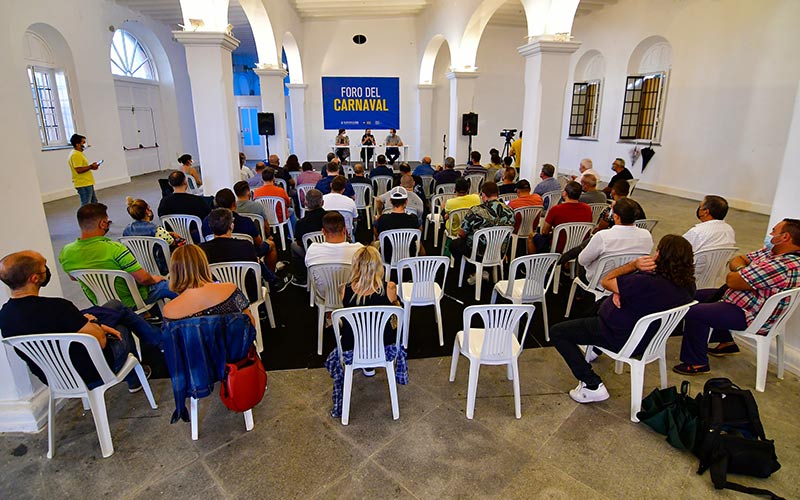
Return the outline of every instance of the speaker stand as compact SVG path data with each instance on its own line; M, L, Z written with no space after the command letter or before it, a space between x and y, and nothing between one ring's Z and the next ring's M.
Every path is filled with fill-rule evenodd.
M468 138L469 136L467 159L466 163L469 165L471 161L472 144L472 140L473 136L469 134Z
M267 158L265 160L266 163L268 163L269 155L270 157L269 142L269 137L268 135L264 135L266 146L266 154Z

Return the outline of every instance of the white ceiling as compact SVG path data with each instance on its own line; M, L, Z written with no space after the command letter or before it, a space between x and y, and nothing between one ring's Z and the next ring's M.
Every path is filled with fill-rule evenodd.
M435 0L290 0L300 17L304 19L371 16L416 15ZM166 24L175 29L179 29L177 25L183 23L179 0L114 0L117 4L125 6ZM229 4L229 23L234 26L234 36L241 41L239 52L256 54L251 28L244 13L237 0L231 0ZM496 11L489 24L504 26L525 27L526 23L522 5L519 0L508 0ZM600 9L607 5L614 3L618 0L581 0L577 12L577 16L585 15Z

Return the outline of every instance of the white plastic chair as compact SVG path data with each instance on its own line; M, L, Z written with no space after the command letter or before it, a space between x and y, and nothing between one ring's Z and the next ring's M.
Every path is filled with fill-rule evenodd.
M510 257L512 261L516 257L516 253L519 239L522 239L525 244L529 235L534 232L534 224L544 208L540 206L531 206L529 207L522 207L514 209L515 215L520 215L520 225L518 230L516 233L512 233Z
M200 243L193 238L191 229L193 224L196 228L196 234L202 235L202 222L199 217L192 215L171 214L173 215L160 216L160 220L167 230L171 230L179 235L188 242L193 243Z
M170 254L169 246L165 240L156 237L140 236L131 236L129 237L121 237L119 241L131 252L139 264L152 275L164 275L159 268L155 258L155 249L160 248L166 263L169 266Z
M350 180L355 175L354 171L353 166L349 165L344 165L343 168L345 177Z
M47 379L49 390L48 421L48 459L53 458L55 451L55 419L57 399L80 398L87 402L95 424L103 458L113 455L114 451L104 396L108 389L123 381L131 370L135 370L151 408L158 409L141 363L130 353L125 363L116 374L108 366L98 341L92 335L79 333L53 333L48 334L27 335L3 339L6 344L20 350L40 368ZM88 388L70 359L69 350L72 343L82 344L92 361L103 383L94 389Z
M301 174L303 172L299 171L290 171L289 173L292 179L295 183L295 185L297 184L297 180Z
M263 303L266 309L271 328L276 328L275 319L268 288L262 285L261 276L261 269L259 264L255 262L239 261L232 262L216 263L209 266L213 276L221 282L229 282L235 284L248 298L250 302L249 311L255 320L256 334L256 347L259 353L263 351L263 344L261 328L261 323L259 319L258 307ZM246 277L251 271L255 280L257 295L255 298L247 296L247 289L245 285Z
M455 170L459 172L463 175L466 170L467 166L466 164L459 164L455 166L454 169Z
M634 225L639 228L645 229L651 233L659 221L655 219L640 219L635 221L634 220Z
M473 242L470 256L464 255L461 261L459 276L458 286L461 287L463 283L463 278L466 261L476 266L475 283L475 300L480 300L480 296L482 283L482 274L484 266L493 268L495 282L497 281L496 268L500 268L501 279L503 275L503 243L508 240L513 230L513 226L496 226L476 230L473 236ZM478 258L477 254L479 246L481 240L485 240L485 247L482 258Z
M385 279L389 280L391 275L391 271L397 270L397 264L400 260L419 255L421 243L421 236L422 232L418 229L395 229L381 232L378 237L380 244L380 251L385 270ZM386 253L391 246L391 257L388 259ZM411 255L412 246L415 247L415 255Z
M403 333L403 346L407 348L408 343L411 308L417 306L424 306L433 305L435 309L435 316L438 329L439 345L443 347L443 330L440 303L447 277L447 273L449 266L449 258L444 256L432 256L428 257L413 257L403 259L397 262L398 285L398 294L404 306L405 326ZM403 273L406 268L411 271L411 282L404 282ZM444 269L440 280L437 280L440 268Z
M239 214L252 220L258 231L262 239L266 239L264 233L264 220L259 214L247 213L241 213Z
M628 196L632 196L637 185L639 181L639 179L628 179L627 182L628 182L630 187Z
M435 190L435 194L455 194L455 183L442 183L436 185Z
M782 380L784 376L785 353L784 340L786 322L798 305L798 295L800 295L800 287L776 293L768 298L755 318L748 328L742 331L730 331L735 335L752 339L756 345L756 390L764 393L769 362L770 348L773 337L776 341L777 378ZM771 317L774 321L771 326L765 326ZM768 330L766 334L762 335L758 333L764 329ZM778 308L783 303L783 308L779 313Z
M432 175L424 175L419 177L421 178L423 185L423 192L429 197L433 195L434 179Z
M478 305L465 308L463 315L463 330L457 333L454 343L449 381L454 382L459 356L463 355L469 359L470 365L467 398L466 416L469 420L473 418L480 365L508 365L507 373L508 379L513 381L515 415L517 419L521 418L521 409L518 362L535 308L531 305ZM477 315L482 319L483 328L472 328L472 318ZM527 315L521 338L517 337L523 315Z
M367 229L371 229L373 208L372 185L365 183L356 183L352 185L355 192L355 203L358 211L364 211L367 225Z
M302 242L305 253L307 253L310 245L313 243L323 243L325 240L324 233L321 231L315 231L304 234L302 238ZM314 307L314 298L313 294L310 294L309 299L309 307ZM305 288L308 290L310 290L309 282L308 279Z
M509 279L498 281L494 286L492 294L491 303L496 303L497 294L515 304L530 304L541 303L543 316L543 323L546 341L549 341L549 334L546 293L552 281L555 266L561 255L554 253L543 253L539 254L518 257L511 262L509 269ZM520 266L524 271L524 278L517 278Z
M550 252L557 253L558 242L562 233L566 235L566 240L561 253L565 253L582 243L591 232L595 225L591 223L574 222L570 223L559 224L554 228ZM557 294L559 290L561 265L559 264L556 269L554 279L553 293ZM571 270L571 278L575 278L575 258L569 262L572 263Z
M666 347L666 343L671 333L680 322L691 306L698 302L693 301L689 303L669 310L653 313L640 318L635 325L630 336L618 353L598 346L587 346L587 352L594 348L601 351L616 361L615 371L619 374L623 373L621 363L628 363L631 368L631 387L630 418L632 422L639 422L636 414L641 408L645 367L648 363L658 360L659 364L661 388L667 388ZM641 356L637 358L632 357L633 353L640 344L651 324L660 320L660 325Z
M284 179L277 177L275 177L273 181L275 186L281 187L282 189L288 193L287 183Z
M390 188L393 181L393 176L376 176L370 178L373 188L374 196L376 198L386 193Z
M480 189L482 185L485 180L485 174L471 174L465 176L470 185L470 189L469 194L480 194Z
M234 239L245 241L249 242L249 243L253 244L253 239L251 235L243 233L237 233L233 232L231 236L233 240Z
M623 254L614 254L602 256L599 260L595 271L591 279L585 282L578 275L574 278L572 283L565 313L565 318L569 317L574 299L577 287L593 294L596 301L612 293L603 288L600 283L603 277L611 271L627 263L636 260L638 257L648 255L644 253L625 253Z
M280 240L282 250L286 250L286 236L284 230L285 226L288 230L289 238L293 240L293 229L289 219L288 208L283 198L279 197L266 196L257 198L253 201L260 203L265 207L268 221L271 230L278 229ZM281 210L283 220L279 222L277 214Z
M342 299L340 295L340 288L348 282L351 271L351 264L315 264L308 267L308 282L313 300L318 309L318 355L322 355L323 331L325 320L325 314L330 311L334 311L342 307Z
M368 306L342 309L337 310L332 313L332 320L339 357L339 361L344 369L345 376L343 386L342 425L348 425L353 376L353 370L360 368L369 369L380 367L385 368L390 394L393 420L399 419L399 407L394 368L394 361L386 361L384 338L384 329L393 316L397 318L397 337L396 344L399 351L400 341L400 333L403 326L403 309L397 306ZM341 322L347 322L351 328L354 339L353 360L351 364L345 364L341 342Z
M501 194L498 196L499 200L505 203L506 203L513 200L518 198L518 194L516 193L508 193L504 194Z
M337 210L343 217L345 221L345 225L348 239L351 243L355 241L354 226L354 219L352 213L348 211L344 210Z
M542 196L543 201L544 213L543 215L545 215L549 209L559 203L561 199L562 194L561 190L557 191L553 191L547 192Z
M695 252L694 256L696 289L711 288L719 285L719 281L723 272L726 268L727 263L735 254L739 249L736 247L721 247L708 249Z
M444 193L432 195L430 200L431 210L426 216L424 228L423 239L427 239L428 231L430 224L434 224L434 247L438 246L439 233L443 219L442 218L442 213L447 200L454 198L456 194Z
M461 226L463 220L469 212L469 208L455 209L448 213L449 229L445 223L445 228L443 242L441 251L443 256L447 245L445 243L449 240L454 240L458 238L458 232Z
M597 225L600 217L604 210L608 208L609 205L606 203L590 203L589 205L592 211L592 221L594 225Z
M316 189L315 184L302 184L297 187L298 198L301 202L301 206L299 207L300 217L302 219L305 215L306 210L305 203L305 197L307 192L312 189Z

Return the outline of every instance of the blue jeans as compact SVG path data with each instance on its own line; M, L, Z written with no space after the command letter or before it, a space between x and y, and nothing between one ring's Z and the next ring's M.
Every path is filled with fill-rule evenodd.
M146 297L145 302L147 304L152 304L161 299L167 298L172 299L176 298L178 295L169 289L169 283L166 279L155 284L149 286L147 299Z
M97 200L93 185L88 186L80 187L76 189L80 199L80 205L83 206L90 203L97 203Z

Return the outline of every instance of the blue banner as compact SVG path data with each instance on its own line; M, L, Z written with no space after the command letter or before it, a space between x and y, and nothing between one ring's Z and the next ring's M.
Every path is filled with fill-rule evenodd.
M369 128L378 130L383 129L399 128L400 123L399 102L399 77L322 77L322 86L324 125L325 130L352 129L360 129Z

